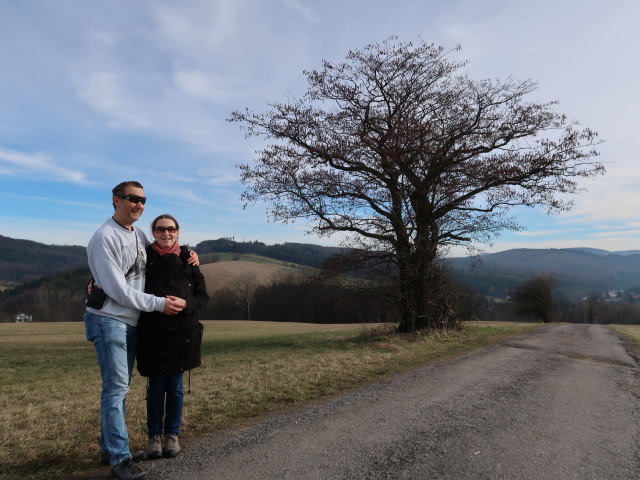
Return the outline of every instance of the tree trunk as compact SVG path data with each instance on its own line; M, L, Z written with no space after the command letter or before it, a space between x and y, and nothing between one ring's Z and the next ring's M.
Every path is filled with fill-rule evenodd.
M402 333L414 333L416 330L416 309L414 288L412 280L413 276L405 264L404 266L400 265L399 274L399 286L400 296L398 300L398 306L400 313L400 322L397 330Z
M410 333L431 328L429 301L438 297L433 293L440 287L437 283L437 275L434 275L434 264L437 249L425 242L423 244L419 244L404 258L399 258L399 266L400 300L399 304L401 321L398 328L398 332Z

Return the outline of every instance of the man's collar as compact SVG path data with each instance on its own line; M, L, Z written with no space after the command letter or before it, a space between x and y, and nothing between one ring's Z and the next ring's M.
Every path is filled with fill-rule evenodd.
M113 221L116 223L121 227L129 231L133 231L133 225L129 228L123 225L115 219L115 216L112 216Z

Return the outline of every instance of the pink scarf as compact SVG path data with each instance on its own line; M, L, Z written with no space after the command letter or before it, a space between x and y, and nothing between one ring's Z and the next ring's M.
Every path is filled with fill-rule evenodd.
M168 250L164 250L154 241L151 245L152 248L156 251L162 256L166 254L172 254L179 255L180 253L180 246L178 242L175 242L173 246Z

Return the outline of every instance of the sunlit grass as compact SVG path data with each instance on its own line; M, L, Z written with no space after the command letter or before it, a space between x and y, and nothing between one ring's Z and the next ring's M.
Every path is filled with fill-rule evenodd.
M386 336L380 326L346 325L320 325L300 323L219 321L206 321L203 345L203 365L191 372L191 393L186 395L182 438L186 442L193 436L237 425L261 414L288 406L298 405L357 386L390 373L462 353L536 327L532 324L478 322L467 325L464 330L443 335ZM0 324L0 476L3 480L60 478L69 472L97 467L100 379L93 346L85 340L83 323L26 323L22 324ZM146 443L145 404L145 379L135 373L127 400L127 421L133 449L142 449Z
M612 329L617 332L635 341L640 343L640 325L607 325Z

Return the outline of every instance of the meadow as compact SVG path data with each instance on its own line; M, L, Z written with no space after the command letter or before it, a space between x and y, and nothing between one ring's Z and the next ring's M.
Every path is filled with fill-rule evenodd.
M443 360L536 328L538 324L495 322L477 322L466 324L463 330L442 334L403 336L392 334L390 325L323 325L300 323L236 321L204 321L203 362L190 376L190 393L186 393L181 443L186 445L196 436L244 424L268 412L313 401L416 366ZM51 323L0 324L0 480L65 478L75 472L98 469L98 441L100 377L93 347L84 337L84 324L76 322ZM143 449L146 444L145 401L146 380L135 371L127 401L127 421L133 450ZM185 392L189 382L185 374Z

